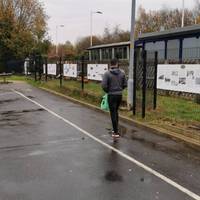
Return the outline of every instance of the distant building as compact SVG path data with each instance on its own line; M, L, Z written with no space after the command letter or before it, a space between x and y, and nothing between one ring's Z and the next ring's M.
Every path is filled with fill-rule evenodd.
M153 51L158 51L159 62L171 63L194 62L199 62L200 58L200 25L191 26L164 31L143 34L139 36L139 37L135 42L135 47L138 48L144 49L150 52ZM97 62L98 61L108 61L113 58L117 58L122 61L128 61L130 53L130 42L121 42L119 43L107 44L95 46L88 48L89 52L89 60Z
M89 60L92 61L107 61L113 59L111 58L116 58L116 57L121 60L127 60L129 59L130 49L130 42L123 42L119 43L105 44L103 45L93 46L88 49L89 51Z

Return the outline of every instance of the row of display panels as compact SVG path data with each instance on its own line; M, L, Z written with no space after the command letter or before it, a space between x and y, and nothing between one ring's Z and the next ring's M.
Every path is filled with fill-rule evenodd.
M198 64L186 64L188 65L180 64L175 65L169 64L163 65L158 65L157 86L158 89L174 91L191 93L200 94L200 65ZM106 64L88 64L87 67L87 77L89 80L102 81L103 74L107 71L108 71L108 65ZM78 75L77 64L64 64L63 69L63 73L65 77L68 77L77 78ZM57 69L56 64L48 64L48 74L51 75L56 75L56 71ZM44 74L45 72L45 65L44 67Z
M102 78L105 72L108 71L108 64L88 64L87 67L87 78L90 80L102 81ZM78 65L76 64L64 64L63 67L63 75L66 77L77 78L78 76ZM57 65L55 64L49 64L48 63L47 68L48 75L57 75ZM44 64L43 68L43 72L44 74L46 73L45 68L46 70L46 66Z

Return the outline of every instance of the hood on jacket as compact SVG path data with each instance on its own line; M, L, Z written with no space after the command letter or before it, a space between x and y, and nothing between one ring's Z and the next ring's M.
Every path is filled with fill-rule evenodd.
M111 68L110 71L112 74L117 75L121 73L120 69L118 68Z

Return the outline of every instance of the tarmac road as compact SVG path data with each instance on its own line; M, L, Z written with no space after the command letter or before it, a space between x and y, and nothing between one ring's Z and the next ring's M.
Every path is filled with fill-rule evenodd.
M185 200L189 200L193 199L200 200L200 151L194 150L182 144L169 139L137 128L121 122L121 132L123 136L118 143L113 143L108 131L111 127L110 121L109 117L105 115L68 101L64 98L58 97L23 83L14 83L16 84L0 85L0 200L108 200Z

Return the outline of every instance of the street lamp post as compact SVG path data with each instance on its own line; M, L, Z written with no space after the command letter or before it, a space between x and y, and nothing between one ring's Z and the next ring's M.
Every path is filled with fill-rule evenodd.
M93 44L93 14L104 14L100 11L94 11L96 12L92 11L90 13L90 46L94 45Z
M58 29L59 27L63 28L65 26L63 25L56 25L56 55L58 55Z
M128 106L130 109L133 104L133 76L134 60L134 41L135 43L134 39L135 25L135 16L136 4L136 0L132 0L132 11L131 24L131 28L130 41L131 39L130 48L130 57L129 72L128 89L128 96L127 103L128 101Z
M184 23L185 13L185 2L186 1L182 0L182 27L184 27Z

